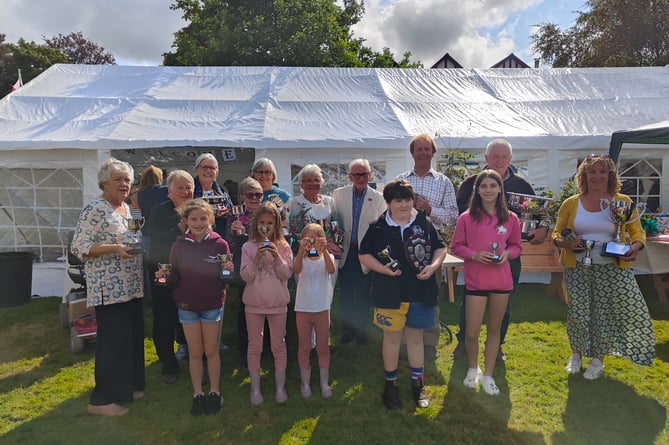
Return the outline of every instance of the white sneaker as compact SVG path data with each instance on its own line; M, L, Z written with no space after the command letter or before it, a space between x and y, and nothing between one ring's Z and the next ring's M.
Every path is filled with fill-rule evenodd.
M464 386L471 388L476 388L479 384L481 380L482 375L482 371L478 368L470 368L468 369L466 377L463 382Z
M492 376L484 376L482 379L482 387L485 392L490 395L499 395L500 391L495 382Z
M590 380L595 380L599 378L603 375L604 371L604 364L599 359L595 358L590 363L586 370L583 374L584 378Z
M570 374L575 374L580 373L582 365L582 359L580 355L578 354L572 354L567 365L565 367L566 371Z

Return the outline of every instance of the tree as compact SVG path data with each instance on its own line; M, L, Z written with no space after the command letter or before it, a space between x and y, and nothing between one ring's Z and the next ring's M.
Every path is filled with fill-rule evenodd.
M5 42L5 35L0 33L0 97L10 93L12 88L18 77L18 69L21 69L22 80L25 84L56 63L115 64L114 57L103 48L88 40L79 32L73 32L66 36L60 34L50 39L44 38L45 44L41 45L34 42L27 42L22 38L15 44Z
M60 50L67 58L68 63L75 64L97 64L95 65L115 64L115 60L114 56L103 48L94 43L83 36L82 32L72 32L67 35L59 34L50 39L43 38L47 46L51 48Z
M45 45L39 45L34 42L27 42L22 38L15 44L3 44L5 36L3 34L0 43L0 58L0 94L3 96L11 92L11 88L18 78L18 69L21 69L22 80L26 83L43 72L52 65L56 63L67 63L67 58L60 50L51 48Z
M354 0L343 0L343 7L337 6L333 0L176 0L170 9L183 11L183 19L190 24L175 33L174 47L176 51L163 54L163 65L182 65L305 66L421 66L409 60L411 53L406 53L401 61L396 62L390 50L385 48L382 53L377 53L364 46L364 39L353 39L350 27L360 20L364 11L363 5Z
M552 23L541 23L536 33L532 35L532 49L541 55L542 61L555 67L645 66L661 66L669 63L669 0L587 0L585 6L590 10L580 11L574 26L564 31Z

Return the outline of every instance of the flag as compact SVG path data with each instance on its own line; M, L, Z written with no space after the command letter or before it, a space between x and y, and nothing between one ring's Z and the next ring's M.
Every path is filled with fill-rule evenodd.
M18 73L18 79L14 85L12 87L12 91L16 91L22 87L23 85L23 83L21 75L21 71L19 68Z

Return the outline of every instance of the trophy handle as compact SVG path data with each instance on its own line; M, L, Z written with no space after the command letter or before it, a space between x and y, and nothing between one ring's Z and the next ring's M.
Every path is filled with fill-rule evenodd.
M636 217L632 217L625 223L629 224L638 220L644 215L647 209L647 203L645 202L637 202L635 207L637 211L637 213Z

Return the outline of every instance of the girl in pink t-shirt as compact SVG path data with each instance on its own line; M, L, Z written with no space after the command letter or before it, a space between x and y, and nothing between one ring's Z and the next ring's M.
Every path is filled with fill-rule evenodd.
M283 404L287 399L285 387L287 356L285 340L287 312L287 306L290 300L287 282L293 272L292 249L282 235L282 223L279 209L273 203L269 202L263 204L255 211L249 232L249 240L243 245L240 269L240 275L246 283L242 298L244 303L249 342L247 356L251 383L250 400L255 406L264 402L260 389L260 357L262 352L264 323L266 318L269 324L271 349L274 357L276 390L276 401Z
M502 177L493 170L484 170L476 178L471 202L468 209L458 219L451 245L454 254L464 259L466 322L466 346L469 364L467 375L463 382L466 387L475 388L481 383L484 391L491 395L499 395L499 390L492 376L500 341L501 324L507 307L509 295L514 288L508 260L518 257L521 253L519 220L515 213L508 211L504 194ZM488 309L487 328L487 335L485 347L485 370L483 374L478 365L479 337L486 305Z

